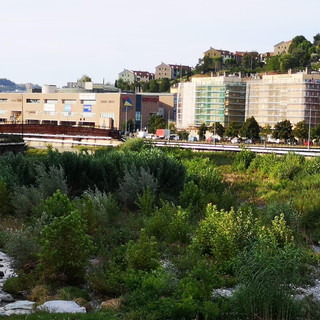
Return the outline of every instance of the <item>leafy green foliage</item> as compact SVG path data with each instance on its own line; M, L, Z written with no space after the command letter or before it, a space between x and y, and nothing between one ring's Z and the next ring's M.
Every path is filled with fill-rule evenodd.
M254 117L250 117L252 118L247 118L242 127L240 130L240 134L242 137L246 137L250 139L259 139L260 132L260 128L258 123L257 122Z
M250 165L256 156L256 154L250 150L244 149L241 152L237 153L237 154L233 163L233 168L238 171L245 171Z
M165 129L167 126L167 124L163 117L159 116L158 115L154 113L149 119L148 122L148 131L152 133L156 133L156 130L159 129Z
M272 135L275 139L284 139L286 140L291 138L292 136L292 126L290 121L289 120L286 120L279 122L275 125Z
M55 279L59 279L73 283L79 281L83 278L90 254L93 248L91 239L86 233L86 223L77 211L73 211L68 215L55 218L52 223L45 228L43 236L40 241L41 245L40 260L43 267L43 271L46 277Z
M137 243L130 241L128 244L126 258L128 262L128 266L136 270L143 270L147 271L150 270L155 269L159 266L160 258L158 251L157 244L154 237L149 238L145 230L142 230L140 237Z

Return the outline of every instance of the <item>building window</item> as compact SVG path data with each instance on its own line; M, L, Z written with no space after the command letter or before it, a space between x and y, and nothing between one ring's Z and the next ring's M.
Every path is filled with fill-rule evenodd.
M6 103L7 101L7 99L2 99L1 97L0 102L1 103Z
M26 99L26 103L40 103L40 99Z

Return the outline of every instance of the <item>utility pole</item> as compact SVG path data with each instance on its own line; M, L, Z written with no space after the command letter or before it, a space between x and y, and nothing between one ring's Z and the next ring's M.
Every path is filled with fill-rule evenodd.
M310 148L310 143L311 127L311 105L310 103L309 114L309 121L308 136L308 151Z

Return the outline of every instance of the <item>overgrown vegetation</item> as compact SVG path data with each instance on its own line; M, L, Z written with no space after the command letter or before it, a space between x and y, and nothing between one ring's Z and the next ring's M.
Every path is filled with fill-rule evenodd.
M312 319L320 317L320 305L311 298L295 300L296 288L313 282L318 272L318 256L307 248L309 244L317 244L320 239L320 163L318 159L307 160L293 153L284 156L266 155L260 156L244 150L237 154L215 153L196 153L174 149L156 149L138 140L118 149L98 150L93 154L59 153L50 149L45 153L7 154L0 157L0 245L14 260L17 276L8 280L4 289L13 294L24 294L29 299L38 303L51 299L72 299L90 309L90 300L106 301L105 310L91 314L92 319L222 319ZM233 288L233 295L226 297L216 293L225 288Z

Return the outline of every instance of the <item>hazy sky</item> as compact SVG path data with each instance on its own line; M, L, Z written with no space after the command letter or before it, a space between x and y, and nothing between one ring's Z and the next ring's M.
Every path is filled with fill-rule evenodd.
M162 62L195 66L204 51L211 47L233 51L250 51L255 50L261 52L273 51L273 45L283 40L287 41L298 35L304 35L308 40L313 41L313 36L320 32L320 25L318 17L320 10L320 0L271 0L267 1L247 0L236 1L196 0L164 0L160 1L146 0L31 0L2 0L0 12L1 40L0 53L0 78L7 78L17 83L56 84L61 87L69 81L75 81L84 74L91 76L94 82L108 81L113 83L123 69L128 69L155 72L155 67Z

